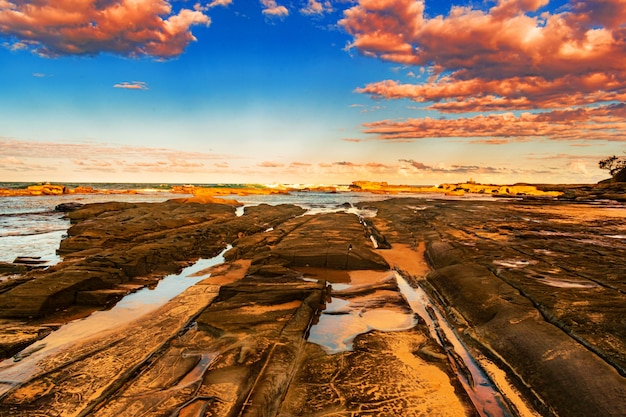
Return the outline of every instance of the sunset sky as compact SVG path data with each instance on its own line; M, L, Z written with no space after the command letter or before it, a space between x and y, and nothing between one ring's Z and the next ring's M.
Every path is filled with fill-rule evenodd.
M473 179L483 183L592 183L609 176L597 167L600 158L626 153L626 0L512 0L464 2L400 0L188 0L0 0L0 181L210 183L349 183L354 180L386 181L397 184L435 184Z

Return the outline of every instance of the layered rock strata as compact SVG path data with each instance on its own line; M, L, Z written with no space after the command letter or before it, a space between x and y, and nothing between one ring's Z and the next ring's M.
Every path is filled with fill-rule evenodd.
M93 248L100 248L99 262L114 261L123 255L111 249L117 247L124 253L147 242L160 245L159 256L182 250L165 236L197 229L232 240L227 263L210 271L211 275L158 310L124 326L75 343L57 351L47 351L44 345L34 347L19 365L25 380L12 382L0 367L0 414L10 416L134 416L138 415L229 416L317 415L321 412L384 415L476 415L438 346L431 341L423 324L413 326L413 314L390 275L388 263L376 252L358 217L341 213L321 216L294 216L302 211L293 207L249 207L239 219L226 207L182 207L171 203L151 206L87 206L72 217L76 223L62 248L71 259L63 263L79 264L93 255ZM350 314L369 316L391 311L409 318L409 327L400 332L371 331L355 338L353 352L329 353L307 340L307 335L332 295L351 301ZM333 292L321 276L341 281L352 288ZM176 220L175 211L183 211L191 227ZM326 384L339 395L325 398Z
M624 340L626 217L621 209L555 203L444 201L396 199L367 204L379 214L365 225L355 216L343 213L308 216L297 206L249 206L239 218L232 206L182 201L148 205L89 205L71 213L74 224L62 246L66 260L52 271L29 272L25 281L6 290L1 308L15 312L27 308L11 305L9 294L40 279L41 297L32 297L40 321L12 321L13 329L29 325L34 338L54 329L42 325L60 313L41 307L61 294L75 305L131 282L141 282L223 249L228 242L234 247L225 254L226 264L199 273L212 275L153 312L125 325L55 351L36 344L20 356L16 370L4 363L0 368L0 415L15 416L172 416L289 416L293 415L468 416L486 415L489 404L473 405L456 376L460 366L450 345L436 343L422 318L417 317L398 286L390 266L430 294L501 391L507 403L487 414L507 416L624 416ZM92 290L91 266L111 287ZM390 249L377 251L370 235L387 242ZM509 383L528 404L511 400ZM75 283L61 288L46 275ZM432 271L423 263L424 250ZM334 339L333 347L321 340Z
M626 217L620 209L552 203L532 204L517 202L424 201L395 199L374 204L379 210L375 223L391 243L414 245L423 240L427 243L427 257L434 270L422 284L437 298L462 331L463 338L479 355L483 355L508 370L509 375L534 402L543 415L570 416L625 415L626 378L626 335L624 323L626 300Z

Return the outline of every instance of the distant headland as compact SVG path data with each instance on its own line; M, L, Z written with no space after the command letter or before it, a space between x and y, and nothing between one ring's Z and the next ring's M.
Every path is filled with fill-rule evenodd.
M481 184L471 179L465 182L455 183L444 183L437 186L422 186L390 184L382 181L354 181L348 185L294 185L278 184L274 185L252 184L186 185L168 185L160 184L158 188L147 190L145 184L129 184L127 189L105 185L100 188L97 184L72 186L61 184L39 184L14 187L0 188L0 196L39 196L85 194L138 194L158 191L191 195L198 199L206 199L237 195L241 196L254 195L288 194L294 192L324 192L328 193L357 192L394 195L407 194L439 194L447 196L488 195L501 198L552 199L575 201L611 200L626 202L626 182L612 181L605 181L595 184L533 184L519 183L503 185L497 184Z

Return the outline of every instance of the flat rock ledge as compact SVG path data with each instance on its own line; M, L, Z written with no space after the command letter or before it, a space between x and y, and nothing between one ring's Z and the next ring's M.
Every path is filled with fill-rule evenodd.
M624 321L626 310L626 212L611 206L586 205L549 202L428 201L417 199L395 199L373 204L379 211L374 223L392 245L426 243L426 256L433 270L424 280L416 279L440 304L478 358L482 357L504 369L510 379L543 416L626 416L626 327Z
M329 415L478 416L450 366L442 349L431 339L423 322L398 332L366 331L354 339L352 350L336 353L325 351L321 346L306 340L334 292L321 275L339 277L353 288L336 292L336 296L351 300L353 314L392 310L412 318L413 313L394 282L387 262L377 253L358 218L353 215L295 216L292 208L279 208L281 221L270 215L274 208L262 207L248 211L237 221L224 207L215 208L222 217L209 227L205 220L193 226L208 233L223 230L234 238L226 263L213 269L210 277L191 287L158 310L142 316L131 323L53 351L31 349L33 354L12 367L0 366L0 416L254 416ZM92 245L72 251L73 263L83 262L79 252L88 251L96 244L102 248L113 246L119 234L107 219L99 230L78 221L64 247L76 246L75 236L88 237ZM124 207L113 215L132 223L132 218ZM79 214L86 219L97 219L101 214ZM167 236L164 230L148 232L153 236ZM112 254L98 258L103 262L118 255ZM137 233L138 226L122 226ZM232 227L238 221L248 229ZM154 213L144 215L144 221L152 217ZM23 375L11 381L10 375Z
M89 205L69 213L74 224L63 244L64 262L51 270L25 272L19 282L0 293L0 330L23 346L53 330L75 309L94 309L110 302L107 296L129 285L144 285L197 259L214 255L231 244L224 264L211 270L211 276L186 290L162 307L127 324L51 351L35 343L12 364L5 360L0 367L0 415L5 416L347 416L484 416L484 411L473 404L449 359L450 351L436 343L424 321L416 316L394 278L391 267L428 293L505 396L504 416L536 417L625 416L626 380L624 373L626 345L623 322L625 303L626 216L622 211L577 203L514 201L432 201L420 199L396 199L366 204L379 214L365 225L356 216L343 213L308 216L298 206L251 206L239 217L232 206L179 201L151 205L133 204ZM328 331L349 348L333 350L314 337L321 320L330 317L354 319ZM380 316L409 318L409 325L389 331ZM377 251L370 237L372 233L392 247ZM524 407L503 392L511 387ZM26 294L33 293L30 308Z

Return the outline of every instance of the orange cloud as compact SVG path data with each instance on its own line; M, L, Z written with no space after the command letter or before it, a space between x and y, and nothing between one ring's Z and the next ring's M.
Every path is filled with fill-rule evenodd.
M410 99L417 102L433 102L428 109L452 113L483 111L522 110L586 105L600 102L617 101L626 101L626 70L622 73L597 73L578 76L566 75L558 79L548 80L538 76L517 77L501 80L492 80L476 79L458 80L451 76L446 76L424 84L401 84L390 80L372 83L362 88L357 88L356 92L369 94L375 98L392 99Z
M540 113L523 113L518 116L511 113L480 115L472 117L452 119L436 119L432 118L408 119L404 121L384 120L364 124L365 133L376 134L379 139L391 140L454 137L509 138L517 140L528 138L543 138L562 141L623 141L626 136L626 103L592 108L581 108Z
M0 32L15 38L20 45L25 45L41 55L51 57L62 55L95 55L103 51L128 56L152 56L160 58L167 58L180 55L191 41L196 41L190 30L191 26L199 24L210 25L210 18L198 10L181 9L177 14L172 14L172 6L168 0L122 0L113 2L94 0L86 0L78 2L71 0L40 0L36 2L27 2L15 0L1 0L3 6L0 10Z
M264 168L275 168L282 167L285 165L284 164L276 162L270 161L264 161L257 164L257 166Z
M626 102L626 29L626 5L623 0L572 0L569 6L551 12L541 9L548 4L548 0L498 0L495 5L487 10L466 6L453 6L447 15L430 17L424 13L424 0L359 0L357 5L347 10L340 23L353 38L350 46L365 55L387 61L418 66L426 79L418 84L405 84L391 80L375 82L355 90L379 99L408 99L425 104L425 109L446 113L458 113L533 110L553 110L540 113L494 114L452 119L408 119L400 122L386 120L365 124L366 133L377 134L380 139L407 140L431 137L471 137L492 138L473 142L499 144L506 138L546 138L554 140L623 140L626 126L626 116L622 106L609 103Z
M447 16L424 17L424 0L360 0L358 5L346 11L340 23L354 38L351 46L365 54L394 62L433 67L440 71L453 71L455 79L505 79L533 74L552 79L570 74L577 76L611 70L623 71L626 59L622 50L626 35L620 26L626 21L623 0L575 1L573 9L554 14L536 12L549 2L545 0L499 0L496 6L487 11L466 7L453 6ZM605 16L614 13L610 19Z
M147 83L145 82L137 81L133 81L131 82L124 82L118 83L114 85L114 88L130 89L137 90L148 90Z

